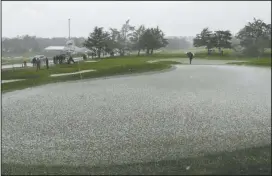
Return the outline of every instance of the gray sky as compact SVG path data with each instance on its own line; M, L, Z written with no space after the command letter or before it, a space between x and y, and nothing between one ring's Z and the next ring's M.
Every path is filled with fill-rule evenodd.
M194 36L201 31L204 27L208 27L212 30L229 30L233 33L238 32L247 22L252 21L254 17L262 19L267 23L271 23L271 1L217 1L195 2L175 1L170 2L152 1L148 2L138 1L117 2L111 1L106 2L101 1L91 2L86 1L76 2L62 1L56 2L52 1L42 2L12 2L4 1L2 4L2 37L14 37L18 35L34 35L40 37L68 37L68 18L71 18L71 36L82 37L87 37L95 26L103 27L107 29L111 27L120 29L122 24L129 18L132 25L138 26L143 24L147 27L156 27L157 25L165 32L167 36Z

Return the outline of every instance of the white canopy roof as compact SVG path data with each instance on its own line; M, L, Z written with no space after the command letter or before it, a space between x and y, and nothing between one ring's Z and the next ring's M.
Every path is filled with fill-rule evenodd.
M56 51L57 50L63 51L65 48L65 46L48 46L50 47L47 47L44 49L49 51L50 50Z

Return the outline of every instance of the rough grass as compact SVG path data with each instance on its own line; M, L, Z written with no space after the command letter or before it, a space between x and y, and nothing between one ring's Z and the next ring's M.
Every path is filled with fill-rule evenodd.
M148 58L132 58L120 58L104 59L98 62L80 62L77 64L69 64L58 65L51 67L47 70L43 68L37 72L35 68L31 68L10 70L2 70L2 80L20 79L24 79L26 80L7 83L2 84L2 92L4 92L26 88L40 85L44 84L57 82L64 81L75 80L108 76L117 75L139 73L151 71L159 71L165 69L171 68L171 64L176 64L179 62L170 61L172 62L165 62L147 63ZM88 72L79 74L71 75L56 77L50 77L51 74L67 73L76 72L80 70L88 70L91 69L97 70L94 72Z
M37 175L41 174L46 175L65 175L69 174L78 175L96 175L100 174L113 175L126 175L131 174L136 175L140 174L151 175L207 175L249 175L271 175L271 145L267 145L267 146L238 150L231 152L223 152L212 154L208 154L204 156L179 159L177 160L142 163L126 164L122 165L102 166L91 167L85 166L65 166L67 165L60 166L30 165L26 165L7 163L2 163L2 174L7 175L12 175L16 174L25 175L33 174Z

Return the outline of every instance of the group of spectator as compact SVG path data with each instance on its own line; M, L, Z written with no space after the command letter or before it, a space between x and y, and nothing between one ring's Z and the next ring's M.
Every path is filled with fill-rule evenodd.
M65 62L63 61L65 61L67 57L65 56L67 55L61 54L63 55L58 55L53 57L53 63L56 64L61 64ZM67 62L69 65L71 62L75 63L75 62L72 57L73 56L69 56L68 60L67 58Z
M44 60L43 60L42 59L38 57L34 57L32 60L33 67L36 67L36 71L40 70L41 64L42 61L44 61L47 69L49 69L49 61L47 57L46 56Z

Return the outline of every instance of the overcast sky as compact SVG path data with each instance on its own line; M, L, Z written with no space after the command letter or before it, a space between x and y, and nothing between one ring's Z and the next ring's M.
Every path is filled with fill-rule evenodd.
M103 27L107 29L111 27L116 28L121 28L121 25L129 18L132 25L138 26L143 24L147 27L156 27L157 25L165 32L167 36L194 36L201 31L204 27L208 27L212 30L229 30L233 33L237 32L248 22L253 20L253 17L259 18L271 24L271 1L242 1L238 2L232 1L188 2L182 1L163 2L159 1L142 2L132 1L122 2L110 1L106 2L100 1L93 2L83 1L79 2L75 1L62 1L56 2L52 1L42 2L12 2L4 1L2 4L2 37L14 37L18 35L34 35L40 37L68 37L68 18L71 18L71 36L82 37L87 37L95 26Z

